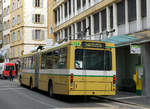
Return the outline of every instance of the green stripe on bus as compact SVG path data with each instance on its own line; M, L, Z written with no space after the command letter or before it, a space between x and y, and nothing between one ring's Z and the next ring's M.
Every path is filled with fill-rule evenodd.
M109 46L104 47L107 48L114 48L116 47Z

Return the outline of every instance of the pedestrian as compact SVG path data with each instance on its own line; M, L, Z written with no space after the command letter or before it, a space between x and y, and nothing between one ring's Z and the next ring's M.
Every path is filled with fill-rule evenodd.
M13 68L11 66L10 69L9 75L10 81L13 81L13 77L12 72L13 74Z

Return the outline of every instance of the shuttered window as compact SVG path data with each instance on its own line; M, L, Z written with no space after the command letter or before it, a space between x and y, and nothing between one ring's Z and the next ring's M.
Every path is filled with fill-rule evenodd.
M147 16L146 12L147 14L146 5L146 0L141 0L141 13L142 17L146 17Z
M99 13L97 13L93 16L94 18L94 33L99 33Z
M32 22L35 23L39 23L43 24L44 22L44 15L38 14L33 14L32 17Z
M125 24L125 1L123 0L121 2L117 3L117 15L118 25Z
M128 21L130 22L136 20L136 0L128 0Z
M79 0L77 0L77 9L79 10L81 7L81 1Z
M82 5L83 3L83 8L86 4L86 0L81 1L83 2Z
M32 30L32 40L36 40L41 41L45 40L45 31L43 30Z
M43 4L44 0L33 0L33 7L43 7Z
M102 31L106 30L106 24L107 26L106 17L106 9L101 12L102 20L101 18L102 22Z
M79 38L83 37L81 35L81 22L78 22L77 24L77 28L78 38Z
M66 1L64 5L65 7L65 17L67 17L68 13L67 12L68 8L67 10L67 3Z
M110 27L113 28L113 6L110 6Z

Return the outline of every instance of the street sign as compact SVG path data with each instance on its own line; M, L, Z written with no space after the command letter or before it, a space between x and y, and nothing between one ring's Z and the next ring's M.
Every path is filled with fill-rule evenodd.
M139 45L130 45L130 53L133 54L141 54L141 46Z

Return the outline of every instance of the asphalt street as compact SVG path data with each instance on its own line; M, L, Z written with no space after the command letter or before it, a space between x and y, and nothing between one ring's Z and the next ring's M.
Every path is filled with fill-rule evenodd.
M115 102L102 99L94 97L91 97L87 99L84 97L74 97L58 96L55 98L50 98L47 94L47 93L42 91L36 90L31 90L26 87L21 87L17 81L18 80L11 82L7 80L0 80L0 109L144 109L144 108L131 105L123 104Z

